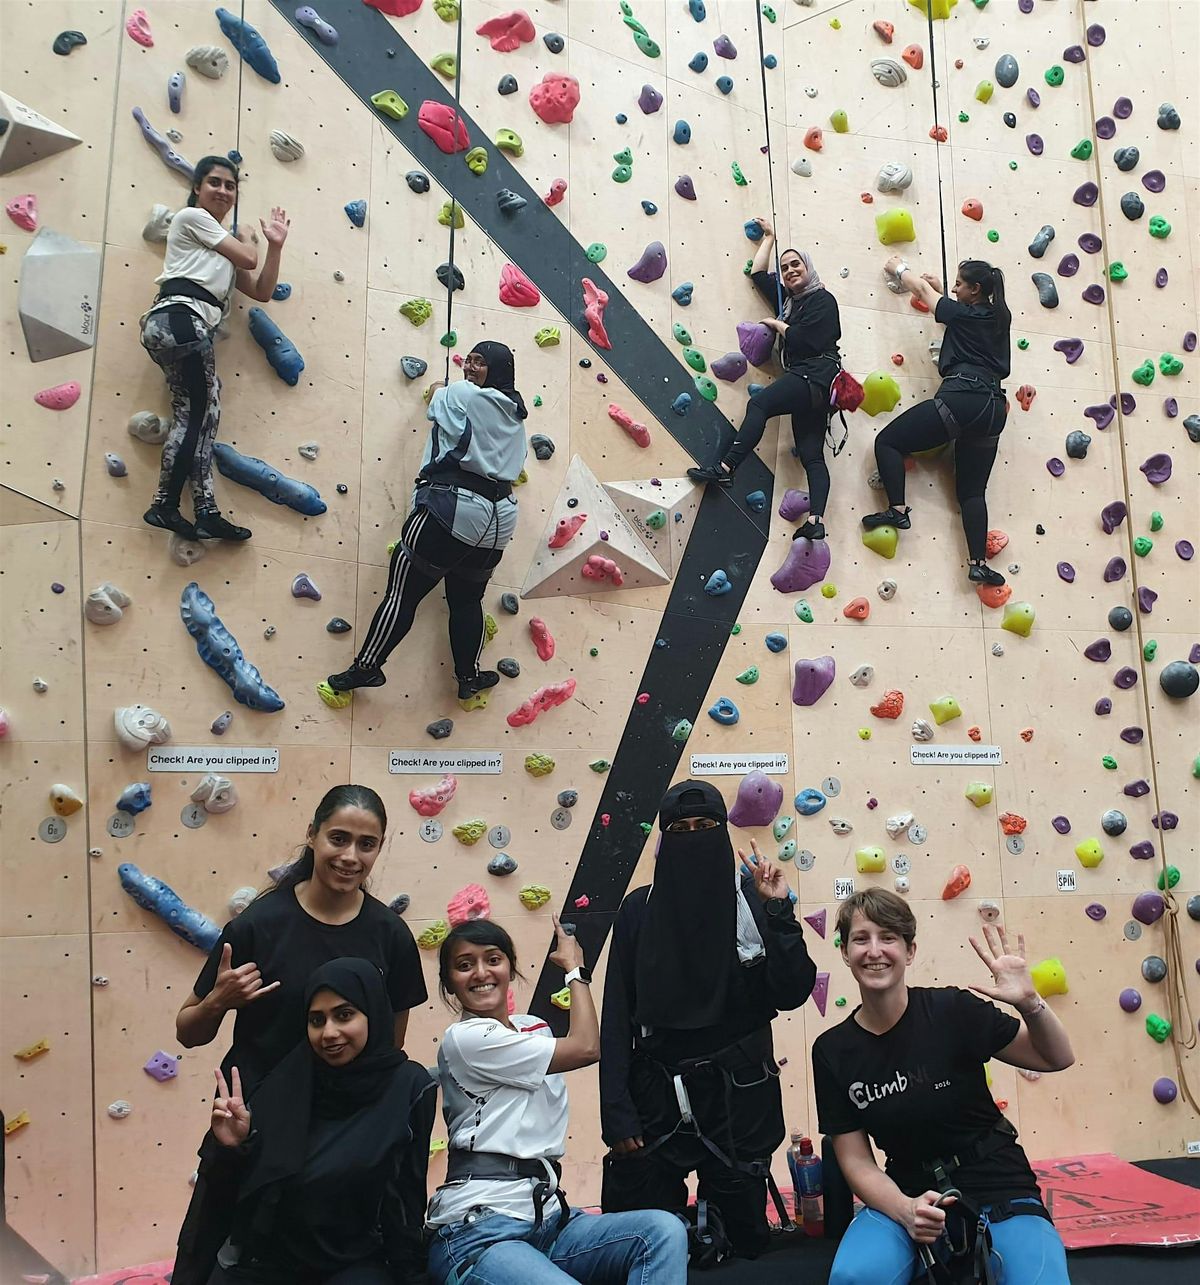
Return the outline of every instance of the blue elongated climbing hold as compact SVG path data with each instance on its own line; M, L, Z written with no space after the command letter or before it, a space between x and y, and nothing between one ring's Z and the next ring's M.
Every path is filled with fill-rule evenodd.
M183 589L181 597L181 617L188 632L195 641L199 657L228 684L238 702L250 708L264 712L276 712L284 708L284 701L263 679L258 669L246 659L238 642L216 614L213 600L193 580Z
M711 596L720 596L731 591L733 586L726 573L723 569L717 569L710 576L704 588L704 592Z
M688 66L694 73L701 73L707 69L709 60L707 53L700 51L695 54L688 64Z
M123 863L118 866L117 872L123 889L140 907L160 917L172 932L190 944L206 953L210 952L219 939L221 930L214 922L201 912L187 905L170 886L155 877L145 874L133 863Z
M776 654L781 652L787 648L788 642L786 635L777 632L767 633L764 641L769 651Z
M814 815L826 806L827 798L821 791L813 788L807 788L800 791L795 797L794 804L800 814L806 816Z
M672 291L672 299L683 308L691 305L694 286L692 282L688 281L682 283Z
M680 120L675 123L673 134L673 140L676 144L685 145L691 142L691 129L689 124L684 120Z
M709 716L718 723L724 726L732 726L740 720L740 713L737 707L729 698L722 696L708 710Z
M348 202L344 207L345 213L355 227L362 228L365 223L367 211L367 202L362 198Z
M276 285L272 294L272 299L276 301L284 301L289 298L292 292L292 288L291 284L281 282Z
M215 11L222 33L228 38L243 59L256 73L271 83L278 84L282 81L275 59L262 35L250 24L222 7L218 7Z
M237 483L256 491L272 502L288 507L306 516L318 516L326 512L327 506L316 489L309 484L290 478L273 469L261 459L242 455L226 443L217 442L213 448L214 458L222 475Z
M254 306L247 315L250 334L263 350L270 365L281 379L291 386L295 386L305 366L304 360L295 346L283 333L278 326L263 309Z
M672 410L681 417L686 415L690 409L692 401L691 394L684 392L678 395L672 403Z

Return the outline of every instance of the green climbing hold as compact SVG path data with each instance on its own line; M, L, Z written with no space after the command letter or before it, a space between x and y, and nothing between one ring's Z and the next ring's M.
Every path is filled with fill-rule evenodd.
M769 23L774 24L778 18L775 11L770 5L762 5L760 10L763 16Z
M835 1007L844 1008L847 1004L847 1000L845 996L840 996L835 999Z
M1018 162L1012 159L1009 163L1010 170L1016 171L1018 168Z
M464 158L468 168L474 174L481 175L486 172L488 165L488 156L485 148L478 146L469 150Z
M644 32L635 32L634 38L639 50L649 58L657 58L661 55L661 50L658 44Z
M1153 361L1148 358L1132 372L1131 377L1134 382L1142 386L1149 387L1154 381L1156 373Z
M968 113L964 110L959 112L957 120L961 123L969 123L970 118Z
M1118 766L1117 761L1112 755L1106 755L1101 758L1102 766L1107 770L1116 770Z
M744 275L748 276L752 275L753 267L753 259L747 259L744 265L743 270Z
M413 298L400 305L399 312L408 319L415 326L423 325L432 315L432 303L426 298Z
M831 113L829 120L835 132L840 133L845 133L849 131L848 115L845 109L837 109Z
M1022 338L1017 341L1017 345L1020 350L1024 351L1029 348L1029 340L1026 338Z
M457 73L457 64L455 55L451 53L443 53L432 59L429 65L433 70L448 80L454 80Z
M648 528L654 530L660 530L666 526L666 514L664 510L658 509L646 516L645 523Z
M714 381L707 375L699 374L694 377L694 386L701 397L710 402L716 402L718 395L718 390Z
M1179 883L1181 876L1179 869L1173 865L1166 866L1166 877L1160 872L1157 879L1157 888L1161 891L1172 889Z
M627 18L632 16L633 12L632 7L629 0L620 0L619 8L623 16Z
M632 176L632 170L630 166L622 164L615 167L611 176L614 182L621 184L628 182Z
M1065 79L1065 71L1061 65L1052 65L1044 74L1045 83L1052 87L1057 87L1062 85Z
M560 329L555 326L547 326L538 330L534 337L536 346L543 348L559 345L561 339Z
M702 373L706 371L707 365L705 358L697 349L690 347L686 347L683 352L683 357L687 365L696 372Z
M438 223L443 226L450 227L452 222L455 229L462 229L465 224L462 208L454 200L447 200L443 204L437 218Z
M620 152L613 154L613 158L619 165L624 166L631 167L633 163L633 157L630 148L626 147Z
M681 323L677 322L673 324L673 336L677 342L686 346L690 346L692 342L691 334Z
M433 0L433 9L439 18L448 23L457 21L460 11L459 0Z
M1170 234L1172 229L1170 223L1164 218L1160 216L1155 216L1150 219L1148 226L1148 230L1151 237L1158 239L1166 239Z
M649 836L653 829L652 823L648 822L640 822L638 827L642 830L644 837L649 837Z
M743 685L752 685L756 683L760 676L760 672L757 666L752 665L736 676L736 681Z
M608 771L612 764L606 759L600 758L590 762L588 766L594 772L598 774L602 774Z
M453 330L448 330L441 338L439 342L441 346L449 349L457 346L458 340L457 333Z
M987 238L991 243L995 243L999 241L1000 235L998 231L994 229L990 229L987 234Z
M731 165L731 171L733 179L736 185L741 186L747 186L748 182L742 171L739 163L735 161Z
M585 256L592 264L598 264L606 258L607 254L607 248L605 244L597 242L589 245L585 252Z
M643 24L633 16L631 8L626 13L624 4L622 8L624 23L636 33L648 34Z
M1164 519L1162 513L1156 510L1152 512L1150 519L1150 531L1157 532L1163 529L1164 523Z
M1121 261L1113 261L1108 268L1108 276L1111 282L1120 282L1126 280L1129 273Z
M692 732L692 723L686 719L681 719L675 726L672 732L672 738L678 742L685 742Z
M1156 656L1158 648L1158 644L1156 640L1150 639L1144 643L1142 651L1144 660L1148 662L1152 662Z
M533 402L534 407L540 407L543 403L542 399L540 395L535 395Z
M523 156L524 148L522 139L515 131L506 128L498 131L495 141L496 148L517 157Z
M794 611L798 619L805 623L814 623L814 616L810 604L805 599L800 599L795 605Z
M1083 139L1072 148L1070 154L1073 158L1081 160L1086 160L1090 159L1093 153L1093 145L1091 139Z
M1145 557L1150 553L1153 547L1153 542L1149 537L1143 536L1137 536L1133 542L1134 553L1139 557Z
M1183 368L1183 361L1169 353L1165 353L1160 356L1159 369L1164 376L1175 376L1182 372Z
M457 840L466 846L472 846L480 840L488 829L486 820L476 818L459 824L452 829L452 833Z
M977 101L985 104L991 100L994 92L994 84L989 80L982 80L977 86L975 92L975 97Z
M409 110L407 103L393 90L388 89L375 94L371 98L372 105L385 114L397 120L401 120L405 118Z
M589 655L594 658L598 657L599 653L599 649L594 647L589 650Z
M739 622L735 622L731 629L731 636L737 637L742 631L742 627Z

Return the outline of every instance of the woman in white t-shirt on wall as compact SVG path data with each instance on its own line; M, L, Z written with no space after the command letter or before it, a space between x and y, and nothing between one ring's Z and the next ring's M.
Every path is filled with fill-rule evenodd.
M237 166L225 156L204 156L196 165L187 205L170 220L163 271L157 279L160 290L151 309L141 318L141 342L153 360L163 369L171 393L173 420L163 448L159 484L144 521L186 539L248 540L252 531L229 523L217 509L212 480L212 450L219 422L221 381L216 377L213 338L216 328L227 312L233 287L260 303L270 301L277 283L281 251L291 225L283 208L273 207L269 221L259 220L268 251L257 277L258 255L249 227L240 224L233 234L222 225L236 204L239 176ZM184 482L190 480L195 522L184 520L179 508Z
M662 1210L592 1216L570 1208L558 1184L568 1125L567 1092L560 1073L591 1065L599 1059L599 1027L582 950L554 916L556 943L549 960L564 970L571 997L569 1034L556 1040L547 1024L534 1016L508 1013L508 990L517 970L513 940L500 925L474 919L455 927L439 949L439 983L444 1000L461 1010L461 1020L447 1029L437 1061L449 1141L447 1179L429 1204L429 1276L434 1285L559 1285L570 1280L601 1285L680 1285L686 1279L687 1241L683 1221Z

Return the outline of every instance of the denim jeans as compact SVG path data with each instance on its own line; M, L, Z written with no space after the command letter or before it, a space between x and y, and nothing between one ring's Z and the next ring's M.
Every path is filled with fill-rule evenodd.
M591 1215L576 1210L563 1226L561 1212L548 1217L535 1232L533 1223L494 1214L469 1222L438 1228L429 1245L429 1276L434 1285L558 1285L571 1280L593 1285L685 1285L688 1253L685 1226L674 1214L654 1210L615 1214Z

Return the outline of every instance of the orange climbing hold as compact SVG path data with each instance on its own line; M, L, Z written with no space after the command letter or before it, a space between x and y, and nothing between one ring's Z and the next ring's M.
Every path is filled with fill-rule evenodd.
M873 29L885 44L891 44L894 36L894 24L884 20L876 20L873 24Z
M869 192L864 192L860 194L860 199L863 204L872 204L874 200L874 195Z
M981 202L976 199L972 198L964 201L961 211L964 216L977 222L982 220L983 216L983 207Z
M821 128L817 126L813 126L805 133L804 140L804 146L810 150L818 152L823 151L823 136Z
M919 312L926 313L930 312L928 305L916 295L914 294L910 296L910 306L915 310Z
M967 735L972 742L979 743L982 735L981 730L978 726L973 725L967 729Z
M1000 815L999 820L1003 833L1010 836L1023 833L1028 825L1026 819L1018 814L1006 811Z
M878 703L870 707L870 712L878 718L896 720L902 715L904 704L904 695L899 689L888 689L883 695Z
M1024 411L1028 412L1032 403L1036 396L1037 391L1035 386L1028 384L1023 384L1017 389L1016 396L1018 402Z
M545 662L553 658L555 651L555 641L543 619L534 617L529 621L529 633L538 655L539 659Z
M500 277L499 294L500 301L509 306L522 308L535 307L541 300L541 295L531 280L517 267L511 263L506 263L502 268Z
M892 363L897 366L902 366L904 363L904 355L900 353L894 353L891 358Z
M959 896L970 886L971 876L968 866L961 864L956 864L953 868L941 894L943 900L950 900Z
M917 44L911 44L903 50L901 56L903 61L915 70L919 70L923 67L924 55L922 47Z
M646 425L635 421L629 413L615 403L610 403L607 409L609 417L623 429L639 447L646 448L650 445L650 434Z
M870 603L866 597L856 597L845 606L842 613L844 617L856 620L866 620L870 613Z
M596 346L607 350L612 348L604 323L604 311L609 299L608 293L598 288L589 278L583 278L582 283L585 301L584 315L588 325L588 338Z
M991 559L997 556L1009 543L1009 538L1003 530L997 529L991 529L987 532L985 549L986 557Z
M948 139L948 131L945 126L935 125L930 128L928 137L938 142L946 142Z
M976 585L977 595L982 603L989 608L997 609L1005 605L1012 596L1012 588L1007 583L999 586L985 585Z
M1021 729L1019 734L1023 742L1029 743L1034 738L1034 730L1031 726L1026 728Z

